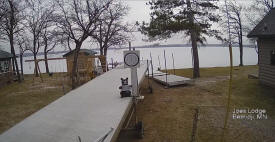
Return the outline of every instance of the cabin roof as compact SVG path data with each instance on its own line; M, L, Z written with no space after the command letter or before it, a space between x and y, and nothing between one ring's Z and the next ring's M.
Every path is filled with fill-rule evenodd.
M97 54L97 52L93 50L89 49L80 49L79 53L85 53L86 56L93 55ZM70 51L67 53L62 56L65 57L69 56L73 54L75 50L71 50L73 51Z
M14 56L10 53L2 50L0 50L0 59L6 59L11 58Z
M251 38L254 37L262 37L266 38L271 37L275 37L275 8L272 8L268 13L268 14L264 16L264 17L256 26L248 35L247 37Z

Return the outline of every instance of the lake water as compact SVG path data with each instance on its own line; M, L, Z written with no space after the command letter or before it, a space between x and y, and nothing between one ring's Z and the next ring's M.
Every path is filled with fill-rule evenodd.
M192 59L191 48L185 47L170 47L168 48L139 48L141 55L141 59L145 60L150 59L150 54L151 52L154 68L155 71L159 67L164 70L164 49L166 53L167 68L172 70L173 66L172 52L174 57L175 68L192 68ZM199 55L200 67L218 67L229 66L229 52L228 48L222 47L199 47ZM258 60L258 56L254 48L244 48L244 52L243 59L244 65L256 65ZM50 72L66 72L67 68L66 61L64 60L50 60L49 63ZM111 60L119 62L123 62L123 51L128 49L113 49L108 51L107 59L110 64ZM24 74L32 74L34 71L34 62L24 62ZM233 49L233 64L238 67L239 64L239 48L235 47ZM40 62L39 65L41 72L45 72L45 67L44 62ZM48 59L51 58L62 57L63 54L56 54L54 55L49 55ZM24 61L26 60L33 59L33 57L24 57ZM39 59L44 57L42 56L38 56ZM160 61L160 66L159 64Z

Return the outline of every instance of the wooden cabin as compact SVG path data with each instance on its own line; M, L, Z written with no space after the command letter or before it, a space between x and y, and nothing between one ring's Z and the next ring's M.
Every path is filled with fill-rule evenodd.
M94 50L84 49L80 49L78 57L77 70L78 75L81 77L87 78L90 79L94 78L96 74L95 73L95 59L97 52L93 51ZM72 76L72 72L74 56L74 51L76 50L73 50L63 55L66 59L67 65L67 72L69 76Z
M7 83L12 82L13 78L12 64L11 60L13 56L11 53L1 50L0 51L0 86L2 86L6 84Z
M259 23L248 35L249 38L257 38L257 42L259 53L259 80L261 84L264 84L270 86L275 87L275 8L273 8Z

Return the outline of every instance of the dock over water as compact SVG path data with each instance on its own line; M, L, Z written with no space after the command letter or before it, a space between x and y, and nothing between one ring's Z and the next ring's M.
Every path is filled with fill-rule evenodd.
M189 78L175 75L171 74L164 73L159 71L155 71L155 72L152 78L156 81L166 86L170 87L182 85L192 84L193 82L193 80Z
M71 91L62 97L28 117L5 132L0 135L0 141L3 142L77 142L79 136L82 142L95 142L109 132L112 127L114 129L108 135L104 142L115 141L125 120L129 110L132 105L132 98L120 98L120 91L118 88L121 84L121 78L129 77L129 82L131 82L130 68L126 68L118 67L90 81L78 88ZM140 83L143 79L147 70L147 66L146 62L141 62L138 71L138 82Z

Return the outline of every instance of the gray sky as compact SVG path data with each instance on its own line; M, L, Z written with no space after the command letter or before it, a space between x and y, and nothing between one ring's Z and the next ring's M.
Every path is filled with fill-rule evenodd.
M128 5L130 8L130 10L128 16L124 20L130 23L134 23L137 21L142 22L140 21L145 21L149 22L150 18L149 14L150 12L150 7L145 3L149 1L147 0L124 0ZM162 41L156 41L162 44L184 44L189 42L188 39L190 37L185 37L185 35L179 34L178 34L169 39ZM142 38L147 38L138 33L136 33L135 32L133 42L132 40L133 45L140 45L153 44L151 43L142 41ZM254 0L235 0L242 5L247 6L251 5L251 2ZM215 43L213 44L220 43L220 42L213 38L207 38L207 43L210 44ZM245 44L249 44L246 37L244 38ZM220 0L220 3L224 4L224 0ZM227 0L229 1L231 0Z
M142 22L140 21L145 21L149 22L150 18L149 14L150 12L150 7L145 3L149 1L147 0L121 0L124 1L130 8L129 14L125 17L124 21L129 23L133 24L137 21ZM151 42L146 42L141 39L146 39L146 37L137 32L135 32L132 40L132 45L135 46L145 45L157 43L166 44L185 44L189 42L189 37L182 34L180 34L176 35L169 39L161 41ZM243 5L248 6L250 5L252 0L235 0L238 2ZM96 48L95 45L90 46L92 45L88 42L90 41L88 40L84 43L82 48ZM207 38L207 42L205 42L209 44L216 43L220 43L220 42L213 38ZM247 38L245 38L244 41L245 44L248 44ZM8 46L4 44L0 44L2 45L2 48L6 46ZM220 3L224 3L224 0L220 0ZM65 50L63 49L56 49L55 51L61 50ZM229 1L231 0L227 0Z

